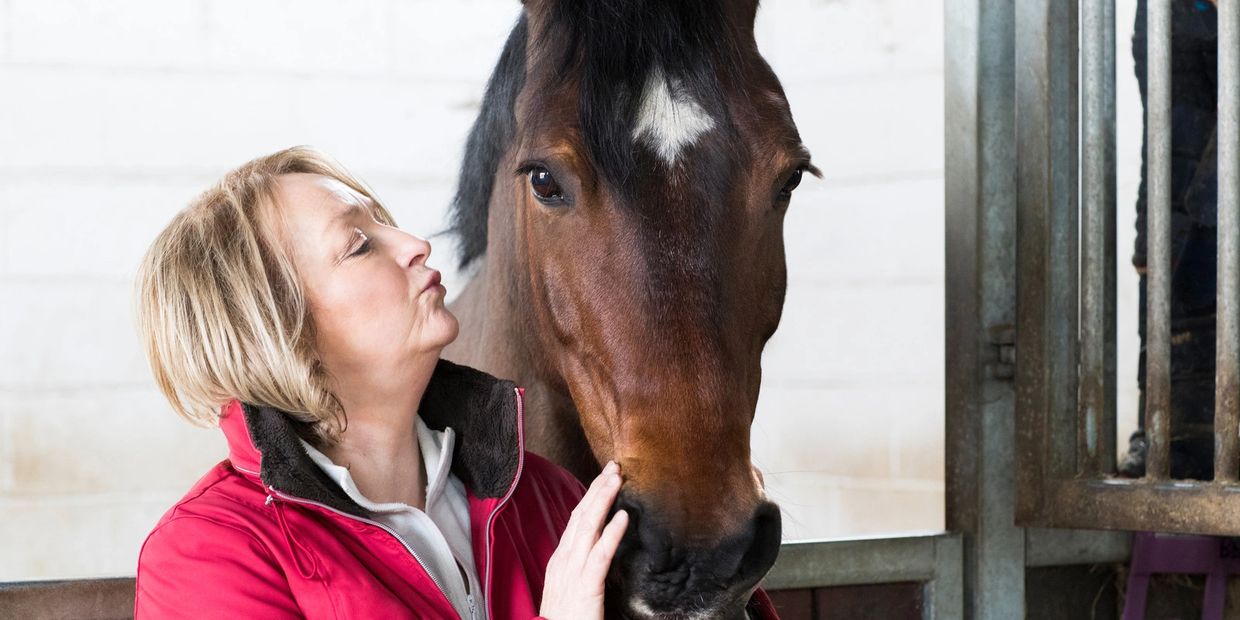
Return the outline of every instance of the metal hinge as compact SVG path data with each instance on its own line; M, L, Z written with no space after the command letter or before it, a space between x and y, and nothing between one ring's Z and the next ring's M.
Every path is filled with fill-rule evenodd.
M991 379L1009 381L1015 378L1016 365L1016 333L1015 326L1008 324L990 326L988 330L991 355L985 362L986 376Z

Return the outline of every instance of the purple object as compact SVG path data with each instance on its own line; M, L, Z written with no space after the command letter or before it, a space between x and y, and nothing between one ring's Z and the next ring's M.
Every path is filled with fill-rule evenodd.
M1138 532L1134 539L1123 620L1140 620L1144 619L1149 579L1152 574L1207 574L1202 613L1203 620L1221 620L1223 615L1228 574L1240 573L1240 552L1232 539L1218 537Z

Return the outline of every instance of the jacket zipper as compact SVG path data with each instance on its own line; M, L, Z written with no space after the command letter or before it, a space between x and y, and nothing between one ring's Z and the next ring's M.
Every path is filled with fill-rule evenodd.
M272 487L268 487L269 492L285 501L319 507L346 518L365 523L375 526L387 532L408 551L415 561L436 587L439 593L451 604L451 599L447 596L446 591L440 582L431 571L427 569L426 565L415 550L411 547L392 530L383 524L378 522L353 515L318 502L293 497L282 493ZM471 596L470 606L472 615L473 604Z
M506 504L514 493L522 472L524 463L524 443L523 424L524 412L523 397L520 388L514 388L517 406L518 466L513 482L500 502L488 517L485 529L486 561L486 570L484 592L486 603L485 618L491 620L492 582L493 567L492 562L492 533L495 517Z

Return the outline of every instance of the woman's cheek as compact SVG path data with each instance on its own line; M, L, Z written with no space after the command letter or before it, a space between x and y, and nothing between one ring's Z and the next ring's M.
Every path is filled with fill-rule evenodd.
M389 279L381 277L360 277L352 280L349 284L347 294L348 300L364 313L381 313L393 303L391 291L391 283Z

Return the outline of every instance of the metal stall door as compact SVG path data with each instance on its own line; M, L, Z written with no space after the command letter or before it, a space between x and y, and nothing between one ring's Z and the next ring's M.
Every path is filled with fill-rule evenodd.
M1240 1L1218 0L1219 32L1217 341L1213 480L1173 480L1170 475L1171 343L1170 301L1171 285L1171 0L1148 1L1148 95L1147 99L1148 273L1146 428L1149 440L1147 475L1139 479L1115 478L1115 169L1114 20L1113 1L1081 0L1086 13L1105 16L1087 23L1080 42L1111 41L1102 47L1083 45L1085 79L1077 80L1075 2L1022 1L1017 26L1018 296L1016 329L1019 519L1025 525L1225 535L1240 535L1240 439L1237 432L1240 415L1240 279L1238 273L1240 195L1237 123L1240 75ZM1080 132L1077 126L1078 85L1084 108ZM1078 141L1083 149L1084 165L1078 167Z
M1023 527L1240 535L1240 451L1237 421L1240 416L1240 283L1237 250L1240 246L1237 115L1240 110L1240 1L1218 0L1219 31L1218 106L1218 308L1213 481L1175 480L1170 478L1171 396L1171 192L1170 188L1171 0L1148 0L1147 182L1148 186L1148 280L1146 422L1149 444L1147 475L1139 480L1116 477L1116 374L1115 0L1023 0L1015 4L1010 33L1014 42L1013 125L1003 131L1015 139L1013 178L1007 188L1015 198L1015 237L1005 237L1015 249L1015 293L1014 350L1005 354L1015 361L1016 522ZM1042 552L1029 536L1035 530L1025 529L1027 555ZM1078 533L1101 550L1105 535Z
M946 532L938 536L787 544L766 583L770 589L821 588L855 584L914 582L924 584L924 618L1025 618L1029 575L1058 567L1123 562L1128 558L1129 538L1126 534L1017 526L1016 515L1027 501L1025 436L1029 406L1037 406L1039 422L1051 414L1076 429L1077 376L1064 376L1063 367L1080 362L1102 380L1080 390L1090 442L1054 444L1075 457L1078 449L1104 471L1114 460L1114 372L1114 3L1040 0L947 0L945 7L946 377ZM1084 249L1076 244L1078 26L1101 35L1085 44L1086 171L1087 205ZM1043 262L1038 273L1030 271L1030 243L1056 253L1059 263ZM1085 301L1076 299L1078 249L1087 265ZM1031 359L1059 374L1030 379ZM1030 522L1021 524L1094 528L1091 524ZM1041 308L1040 324L1028 318L1030 308ZM1078 348L1078 330L1089 343ZM1055 471L1068 471L1063 462L1055 461ZM1045 344L1029 347L1031 337ZM1083 313L1078 326L1077 303Z
M963 618L1090 617L1095 585L1062 581L1051 597L1045 595L1055 571L1127 561L1128 534L1042 527L1098 529L1094 523L1029 520L1029 506L1043 497L1029 494L1029 479L1046 473L1074 477L1078 461L1106 472L1114 468L1115 279L1115 0L948 0L946 32L947 526L962 537ZM1029 436L1030 427L1041 423L1071 429L1072 434ZM1078 220L1078 194L1087 209L1082 226ZM1031 452L1045 457L1034 469L1028 460ZM1086 132L1080 133L1078 119L1083 107ZM1077 365L1087 374L1078 382Z

